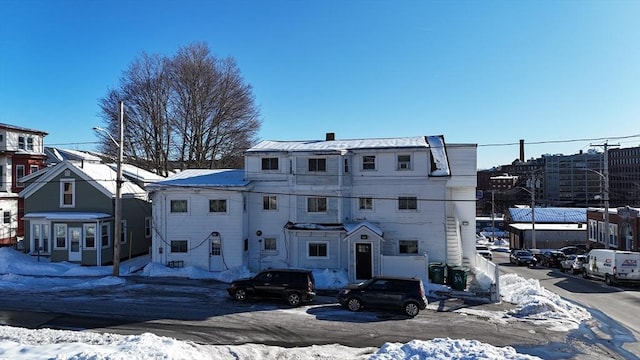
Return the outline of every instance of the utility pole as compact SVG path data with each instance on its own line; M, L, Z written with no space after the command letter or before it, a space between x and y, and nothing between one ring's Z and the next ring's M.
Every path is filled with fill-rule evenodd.
M609 207L609 178L608 155L608 151L609 147L614 146L619 146L619 144L609 145L606 140L605 143L600 145L596 144L597 145L592 144L589 146L596 146L603 147L604 151L603 177L604 183L604 190L603 194L604 208L605 245L605 249L609 249L610 245L610 230Z
M123 138L124 132L123 128L124 106L122 100L120 103L119 136L118 148L117 169L116 188L115 211L114 248L113 271L113 276L119 277L122 229L122 173L123 151L123 144L124 146Z

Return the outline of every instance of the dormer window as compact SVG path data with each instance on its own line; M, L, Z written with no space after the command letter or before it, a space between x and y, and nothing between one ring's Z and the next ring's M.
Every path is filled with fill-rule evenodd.
M18 149L20 149L24 150L25 148L25 137L21 136L19 136L18 139Z
M375 158L377 157L373 156L363 156L362 159L362 169L365 170L374 170L376 169Z
M410 170L411 168L411 156L409 155L398 155L397 158L397 169L400 170Z
M27 144L26 149L29 151L33 151L34 149L34 139L30 137L28 138L27 139Z

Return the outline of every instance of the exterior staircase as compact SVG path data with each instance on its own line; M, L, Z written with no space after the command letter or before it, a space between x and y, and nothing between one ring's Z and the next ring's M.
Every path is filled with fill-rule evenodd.
M457 266L463 265L462 250L462 243L460 233L460 229L459 224L455 217L447 217L446 228L446 247L446 256L448 265Z

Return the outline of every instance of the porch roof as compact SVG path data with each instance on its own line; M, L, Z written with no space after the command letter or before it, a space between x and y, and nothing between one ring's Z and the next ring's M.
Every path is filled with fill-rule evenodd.
M28 213L24 215L23 219L28 220L40 220L63 221L77 221L96 220L105 219L113 217L111 214L104 213L86 212L38 212L34 213Z

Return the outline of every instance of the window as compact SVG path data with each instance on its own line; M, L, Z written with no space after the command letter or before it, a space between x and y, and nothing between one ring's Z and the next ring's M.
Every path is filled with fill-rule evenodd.
M224 199L211 199L213 200L209 200L209 212L212 213L226 213L227 211L227 201Z
M66 244L67 226L66 224L55 224L54 226L55 240L55 248L61 249L62 248L66 248Z
M417 198L415 197L399 197L398 200L398 209L401 210L416 210L417 208Z
M267 251L276 251L277 249L277 239L274 237L265 237L264 240L264 250Z
M362 169L365 170L375 170L375 156L363 156L362 165Z
M409 155L398 155L397 158L397 169L400 170L410 170L411 168L411 156Z
M106 224L102 224L101 227L101 244L104 249L104 247L108 247L110 246L109 233L109 225L108 223Z
M172 240L170 246L170 253L187 253L188 251L188 241L186 240Z
M267 196L263 196L263 210L277 210L277 196L273 195L265 195Z
M11 212L9 211L4 211L3 214L3 220L4 224L10 224L11 222Z
M24 150L25 148L25 138L23 136L19 136L18 139L18 149L20 149Z
M343 163L344 173L349 173L349 160L345 158Z
M126 233L127 235L127 222L126 220L122 220L121 223L120 232L121 230L120 239L120 243L126 243L127 238Z
M591 220L590 218L589 223L589 240L596 241L597 241L597 221L595 220Z
M327 199L324 197L310 197L308 198L307 199L307 212L326 212L327 210Z
M327 250L328 246L327 243L309 243L308 246L308 256L311 257L327 257Z
M84 227L84 232L85 236L84 247L87 248L95 248L96 244L96 225L94 224L85 224Z
M373 198L369 197L362 197L360 198L359 199L359 209L362 210L373 210Z
M278 158L262 158L262 170L278 170Z
M150 238L152 235L151 231L152 227L152 218L150 217L145 217L145 221L144 219L145 225L145 238Z
M326 159L322 158L313 158L308 160L308 171L311 172L325 172L326 170Z
M173 213L187 213L188 205L188 204L187 200L171 200L170 205L170 212Z
M34 173L38 171L38 166L32 165L30 167L30 174Z
M60 207L74 207L75 201L75 179L61 179L60 186L61 195L60 198Z
M418 241L416 240L400 240L399 243L399 253L402 254L417 254L418 252Z
M40 224L35 224L32 228L32 232L33 246L32 252L37 252L42 251L41 237L40 233L41 227L40 229Z
M29 137L28 139L27 137L27 150L29 151L33 151L34 147L34 143L33 138Z
M23 165L16 165L16 186L19 187L23 187L24 185L24 184L20 182L20 179L25 176L25 166Z
M221 254L221 241L219 237L214 237L213 239L212 237L211 248L211 255L214 256L220 256Z

